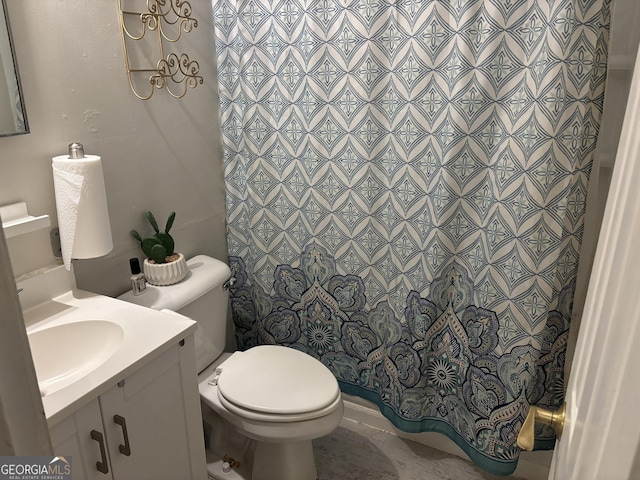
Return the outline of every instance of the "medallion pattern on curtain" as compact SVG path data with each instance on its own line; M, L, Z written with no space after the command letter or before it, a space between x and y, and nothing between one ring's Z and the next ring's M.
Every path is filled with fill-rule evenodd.
M397 427L408 432L437 431L449 436L479 465L499 475L513 472L520 452L514 441L531 403L557 406L562 402L564 357L581 242L587 186L600 120L605 86L609 0L213 0L224 149L230 262L238 282L232 290L232 307L240 349L262 343L292 346L318 358L338 377L342 391L372 400ZM540 430L540 447L553 446L552 431Z

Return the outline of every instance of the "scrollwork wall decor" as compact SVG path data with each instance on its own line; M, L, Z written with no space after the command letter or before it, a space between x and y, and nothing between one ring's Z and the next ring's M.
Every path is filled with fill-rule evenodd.
M165 42L175 43L181 38L183 33L189 33L198 26L198 20L192 17L192 7L188 1L178 0L146 0L146 12L134 11L123 8L123 0L118 0L125 62L130 86L133 92L139 99L146 100L151 98L156 89L166 89L173 98L181 98L186 94L189 88L194 88L203 83L203 77L199 75L199 65L197 61L191 60L186 53L165 53L166 48ZM156 47L159 58L154 67L132 67L132 57L127 41L141 41L148 32L156 35ZM148 74L147 82L150 90L141 93L135 77ZM138 30L132 28L132 22Z

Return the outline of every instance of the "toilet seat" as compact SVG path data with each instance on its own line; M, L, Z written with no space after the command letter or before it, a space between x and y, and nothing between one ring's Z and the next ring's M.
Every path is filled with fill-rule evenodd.
M216 368L213 384L217 385L217 395L221 404L230 411L247 418L269 422L292 422L318 418L333 412L341 403L340 390L336 379L326 366L314 358L300 351L287 347L271 345L261 345L242 352L236 352Z
M342 405L342 399L340 395L328 406L320 410L291 414L271 414L253 411L241 408L229 402L222 396L218 389L218 399L222 405L230 412L247 419L268 423L280 423L299 422L316 419L331 414Z

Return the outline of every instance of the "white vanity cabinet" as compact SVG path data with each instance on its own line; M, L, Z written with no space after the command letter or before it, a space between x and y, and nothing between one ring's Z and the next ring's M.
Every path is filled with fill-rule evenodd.
M145 365L129 374L102 394L55 425L50 430L54 453L59 456L72 456L73 479L122 480L203 480L207 477L200 406L197 384L193 338L191 334L185 341L170 348Z
M72 457L72 479L101 480L113 479L110 467L107 473L101 473L96 468L96 461L100 461L101 457L98 445L91 437L93 432L97 432L96 438L104 437L104 432L98 399L95 399L50 429L50 434L54 452L57 456ZM102 439L104 449L106 440ZM107 462L107 467L111 466Z

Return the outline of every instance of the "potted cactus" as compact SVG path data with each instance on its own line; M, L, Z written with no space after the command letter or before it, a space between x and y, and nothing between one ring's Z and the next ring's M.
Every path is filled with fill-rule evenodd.
M171 212L168 218L163 232L160 231L158 224L152 212L148 211L146 216L155 233L152 236L144 238L135 230L131 230L131 235L139 242L146 257L143 263L143 271L148 282L154 285L170 285L178 282L186 276L187 272L186 260L183 254L174 252L175 243L172 237L169 233L175 219L175 212Z

